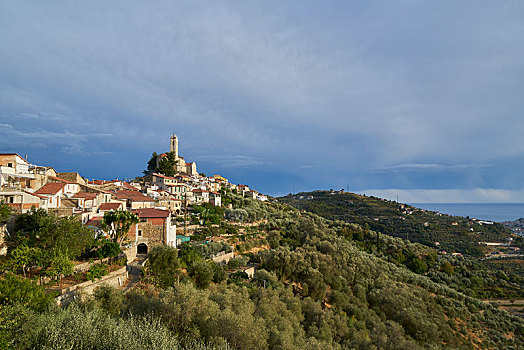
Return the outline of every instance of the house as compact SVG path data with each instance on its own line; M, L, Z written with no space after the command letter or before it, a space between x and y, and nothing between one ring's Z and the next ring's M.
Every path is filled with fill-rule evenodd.
M155 200L150 197L143 194L137 191L123 190L125 191L119 191L114 193L113 196L116 200L125 201L126 207L132 209L149 208L153 208L155 205Z
M208 191L200 189L194 189L193 191L192 189L193 197L193 202L197 204L204 203L209 203L210 196Z
M267 196L262 194L258 194L256 199L260 201L267 201L268 199L268 197ZM312 196L308 196L308 199L312 199Z
M153 174L145 176L143 181L147 184L151 185L155 185L161 190L168 190L168 186L172 185L177 183L177 179L173 178L175 177L166 176L162 174L153 173Z
M110 203L105 203L101 204L98 208L98 213L102 213L102 214L107 211L111 211L122 210L124 209L124 203L120 202L112 202Z
M157 205L159 207L165 208L170 211L174 214L179 214L182 212L183 202L182 200L178 199L171 195L171 196L167 198L163 198L158 200Z
M4 191L0 192L0 202L4 202L8 204L13 210L23 213L29 212L28 211L33 208L41 208L47 210L48 208L49 198L45 196L40 195L23 190L16 190L12 191Z
M48 180L53 183L61 183L65 184L64 190L64 194L68 195L69 197L77 193L80 189L80 185L78 183L72 182L58 177L52 176L48 176Z
M35 180L35 175L29 171L29 163L22 157L15 153L0 153L0 188L13 190L14 189L27 189L34 188Z
M60 182L49 182L43 186L33 194L35 194L43 196L49 198L48 208L61 208L61 198L64 194L65 186L66 188L66 183Z
M79 173L75 172L61 172L56 175L56 177L57 177L68 181L73 183L77 183L82 185L86 185L87 184L86 180L82 177L81 177Z
M56 177L58 173L57 173L55 169L51 167L47 167L41 166L34 165L30 166L29 170L35 177L35 182L33 188L37 189L49 182L48 177L52 176Z
M70 198L78 200L77 201L79 209L80 208L89 209L93 208L97 208L99 204L98 198L98 194L93 192L78 192L75 194Z
M244 196L248 198L255 199L257 199L258 193L257 191L253 190L247 190L249 191L244 191Z
M174 183L176 184L172 184L168 185L168 190L175 198L180 200L184 200L186 195L189 190L190 186L184 183Z
M152 247L158 245L167 245L175 247L176 245L176 226L171 223L171 211L152 208L141 209L133 210L133 213L137 214L140 222L130 229L128 236L129 240L134 241L137 248L137 254L147 254Z
M209 203L213 204L215 206L221 206L221 194L218 192L209 192Z

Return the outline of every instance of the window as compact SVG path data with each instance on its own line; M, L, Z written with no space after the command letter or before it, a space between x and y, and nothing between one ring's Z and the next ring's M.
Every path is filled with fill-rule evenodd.
M138 236L142 236L142 230L138 230Z
M12 168L13 167L13 163L8 163L7 166Z

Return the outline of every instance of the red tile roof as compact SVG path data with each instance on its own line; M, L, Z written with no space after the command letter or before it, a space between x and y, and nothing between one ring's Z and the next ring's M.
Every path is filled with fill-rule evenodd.
M133 202L154 202L154 199L151 198L137 191L130 191L126 190L124 191L119 191L114 194L115 197L119 199L124 199L129 200Z
M168 210L157 209L153 208L143 208L145 209L141 209L133 210L134 214L135 212L139 217L140 218L165 218L169 217L170 213Z
M35 194L56 194L65 187L66 184L64 183L48 183L43 186L37 191L36 190Z
M84 225L89 226L93 226L100 227L103 219L103 217L93 217Z
M100 205L98 209L102 211L117 210L122 207L122 203L104 203Z

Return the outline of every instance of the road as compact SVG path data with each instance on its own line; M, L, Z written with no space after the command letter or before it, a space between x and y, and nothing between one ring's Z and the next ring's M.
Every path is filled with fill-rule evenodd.
M128 280L123 289L123 293L127 292L136 286L140 281L142 273L142 265L147 257L147 254L138 254L135 260L127 264Z

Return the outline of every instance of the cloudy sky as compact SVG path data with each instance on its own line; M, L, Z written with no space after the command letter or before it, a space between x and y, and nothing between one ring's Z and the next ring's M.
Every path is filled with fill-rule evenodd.
M55 167L59 171L77 171L89 178L107 179L139 176L153 151L167 151L173 130L180 138L180 153L206 174L216 173L274 195L305 190L349 187L350 191L396 197L405 202L524 201L524 3L520 1L277 1L123 1L4 1L0 3L0 151L28 155L31 162Z

